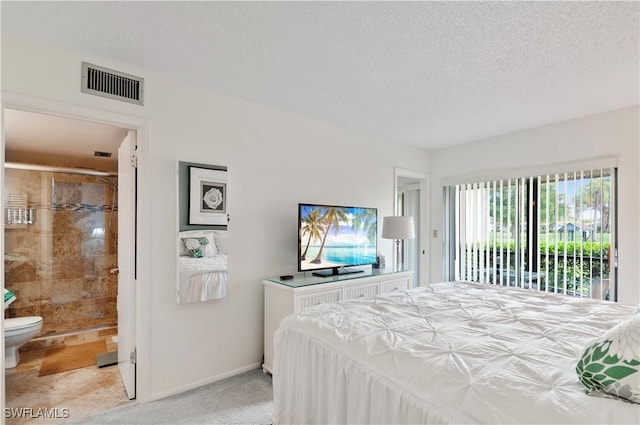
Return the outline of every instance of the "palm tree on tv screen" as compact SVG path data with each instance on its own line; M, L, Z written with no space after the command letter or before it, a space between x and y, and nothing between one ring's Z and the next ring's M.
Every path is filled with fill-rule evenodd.
M341 222L349 222L344 208L329 207L325 209L322 219L325 225L325 231L320 248L316 257L311 263L316 264L321 263L321 258L326 239L332 227L334 228L334 232L337 233L339 226Z
M302 218L303 223L302 232L302 237L308 234L308 238L304 252L301 255L300 260L305 260L310 245L311 239L319 240L321 237L321 233L324 229L321 222L321 209L312 209L306 216Z
M367 208L362 208L354 215L353 224L353 228L363 232L366 236L369 243L374 244L377 233L377 217L375 209Z

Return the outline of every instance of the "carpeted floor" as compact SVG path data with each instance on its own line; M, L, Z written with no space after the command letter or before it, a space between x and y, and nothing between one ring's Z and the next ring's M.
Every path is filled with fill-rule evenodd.
M221 424L256 424L263 425L270 424L273 410L273 400L271 375L263 373L261 368L182 393L149 403L128 405L82 418L71 423L87 425L110 424L186 424L190 425Z

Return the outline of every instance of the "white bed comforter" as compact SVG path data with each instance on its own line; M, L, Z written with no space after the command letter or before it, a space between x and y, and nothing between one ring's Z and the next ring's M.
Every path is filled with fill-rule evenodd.
M179 300L180 304L198 302L223 298L227 296L228 275L227 271L228 267L228 256L224 255L217 255L213 257L194 258L183 256L180 257L180 269L179 273L180 283Z
M302 310L284 320L275 335L274 390L274 422L278 424L333 423L403 423L518 423L575 424L640 423L640 405L585 394L575 372L576 363L589 343L614 325L633 313L634 307L607 302L546 294L529 290L458 282L437 284L369 299L359 299L321 305Z

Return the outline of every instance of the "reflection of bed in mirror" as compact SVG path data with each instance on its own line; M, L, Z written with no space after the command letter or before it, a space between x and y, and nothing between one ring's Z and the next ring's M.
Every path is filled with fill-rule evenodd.
M222 230L197 230L179 232L178 244L179 252L179 263L178 304L184 304L223 298L227 295L227 268L228 264L227 247L227 232Z

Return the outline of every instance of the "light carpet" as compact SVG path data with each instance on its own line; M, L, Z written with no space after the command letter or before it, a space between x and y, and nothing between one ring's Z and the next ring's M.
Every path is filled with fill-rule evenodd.
M262 425L271 424L273 409L273 396L271 375L263 373L261 368L260 368L160 400L142 404L134 403L89 416L72 423L86 425L109 424L187 424L191 425L220 424L257 424Z

